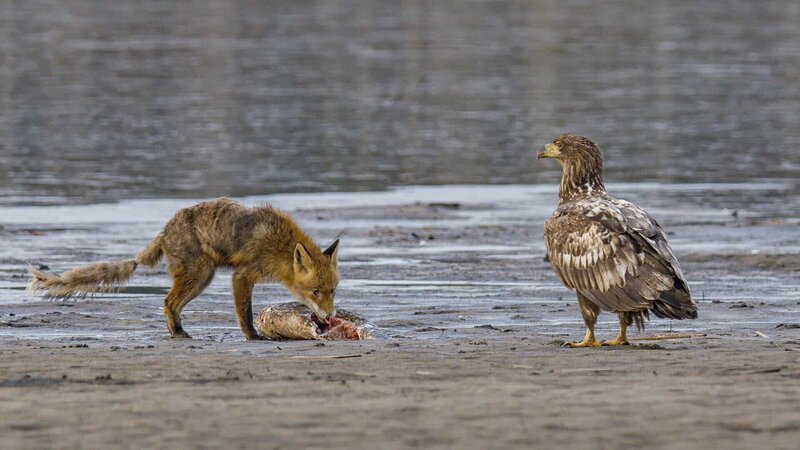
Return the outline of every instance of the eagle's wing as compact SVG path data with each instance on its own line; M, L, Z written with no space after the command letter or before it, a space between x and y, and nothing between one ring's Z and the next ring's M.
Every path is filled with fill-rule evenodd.
M661 251L649 241L657 244L660 227L639 208L631 204L617 206L612 199L595 198L562 204L545 224L545 240L550 261L557 275L566 286L579 291L604 309L616 312L637 311L651 308L658 315L678 318L685 315L671 310L682 309L681 300L669 298L663 299L674 305L669 308L662 308L655 304L661 302L663 294L674 291L676 287L675 279L679 272L673 269L670 259L661 255Z
M679 319L697 317L696 305L691 298L691 293L681 267L673 252L665 234L658 222L639 206L624 200L611 198L609 201L619 209L626 219L626 223L630 229L634 231L644 240L648 249L655 251L657 255L670 268L673 275L673 289L662 292L651 310L658 316Z
M625 200L617 199L610 199L609 202L616 206L625 217L627 226L639 233L664 260L668 262L678 278L685 285L688 292L688 285L684 277L681 267L671 248L663 230L656 220L651 217L645 210L638 206Z

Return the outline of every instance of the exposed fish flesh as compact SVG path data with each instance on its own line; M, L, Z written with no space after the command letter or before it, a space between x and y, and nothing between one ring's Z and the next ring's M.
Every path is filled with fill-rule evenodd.
M310 309L300 303L292 302L269 305L259 313L255 321L255 326L260 334L272 339L341 340L352 340L386 338L385 333L358 314L337 308L336 316L329 318L328 323L321 322Z

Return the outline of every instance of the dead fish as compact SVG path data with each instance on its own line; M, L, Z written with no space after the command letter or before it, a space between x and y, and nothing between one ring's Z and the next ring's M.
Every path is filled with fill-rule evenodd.
M269 305L259 313L255 321L255 327L261 335L273 339L333 340L356 340L382 338L386 337L385 333L358 314L344 310L337 309L335 317L330 317L328 323L320 321L310 309L300 303L292 302Z

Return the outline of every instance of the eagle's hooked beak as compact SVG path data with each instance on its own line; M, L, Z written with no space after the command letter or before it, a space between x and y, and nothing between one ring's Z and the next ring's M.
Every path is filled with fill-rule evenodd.
M547 158L556 158L561 155L561 154L557 146L553 143L549 143L545 145L543 150L537 154L538 159Z

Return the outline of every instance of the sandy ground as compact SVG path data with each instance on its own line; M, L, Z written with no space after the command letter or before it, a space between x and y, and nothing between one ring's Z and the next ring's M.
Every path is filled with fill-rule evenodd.
M329 343L159 342L145 346L112 347L92 342L85 348L23 344L2 350L1 388L3 448L154 447L297 448L301 447L366 448L433 447L498 448L794 448L800 435L800 354L761 339L740 340L706 337L622 349L569 350L527 331L508 333L479 328L457 340L443 338L403 342Z
M46 265L55 272L92 260L127 257L145 244L177 205L171 201L86 207L1 209L3 247L0 251L0 432L2 448L296 448L300 447L363 448L795 448L800 436L800 266L796 218L767 209L730 210L735 187L720 189L713 208L706 201L710 187L699 187L696 199L684 187L621 187L621 194L648 206L670 232L700 305L701 318L693 322L652 321L645 332L632 334L634 345L626 348L568 349L559 344L582 337L582 323L573 296L559 285L542 257L541 224L553 206L553 190L505 188L422 189L394 194L338 194L320 198L288 196L267 199L279 205L312 204L293 212L321 242L342 235L340 304L369 317L391 335L389 340L352 342L245 342L236 326L230 298L228 272L221 272L204 295L186 308L183 323L195 340L169 340L159 310L168 282L163 270L142 274L123 292L77 302L24 301L24 261ZM256 294L256 309L287 297L278 286L261 286ZM616 317L605 314L597 328L601 338L613 337Z

